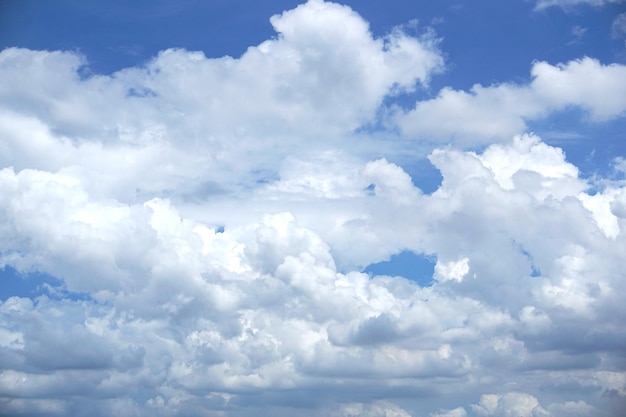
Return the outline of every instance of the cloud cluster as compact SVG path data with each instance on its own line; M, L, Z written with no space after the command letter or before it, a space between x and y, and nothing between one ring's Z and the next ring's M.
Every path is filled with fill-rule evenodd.
M407 136L447 142L453 140L463 145L471 145L475 143L489 143L511 137L526 131L526 121L546 118L548 114L574 107L582 109L591 122L600 122L623 116L626 111L626 66L614 64L604 65L591 58L582 59L558 65L541 62L534 63L531 70L532 81L525 85L506 83L490 86L476 85L468 92L444 88L435 99L417 102L415 108L408 112L399 114L396 119L401 131Z
M367 23L349 8L332 3L312 1L270 19L278 37L250 48L240 57L207 58L203 53L176 49L164 51L141 68L129 68L108 76L90 74L85 59L70 52L33 51L13 48L2 51L0 58L1 76L5 81L0 89L4 135L8 139L2 153L2 164L18 168L75 169L83 176L96 176L92 180L107 193L116 192L120 198L129 197L138 190L148 193L178 188L193 180L196 184L205 181L208 189L220 189L242 181L256 168L256 180L286 154L293 154L304 145L308 149L348 135L364 124L375 122L379 105L385 97L415 89L417 85L427 83L431 74L441 69L443 61L436 49L436 40L426 35L420 39L406 35L399 28L380 40L372 38ZM116 177L102 179L113 165L117 167ZM48 151L45 162L36 156Z
M397 110L384 107L385 98L423 86L444 64L433 37L410 37L398 28L382 39L373 38L365 21L346 6L314 0L271 19L278 35L235 58L214 58L182 50L167 50L141 68L130 68L108 76L90 74L86 62L74 53L6 49L0 57L0 191L0 264L28 275L46 273L61 280L61 286L46 286L36 298L12 297L0 302L0 415L93 416L433 416L610 416L613 404L626 397L624 280L626 240L626 190L624 181L612 180L594 192L562 152L533 135L515 135L526 119L569 105L583 106L595 122L623 115L623 67L585 59L562 65L535 64L529 86L476 87L471 94L448 89L397 118L402 133L426 132L435 139L459 135L458 144L498 136L498 141L479 153L439 144L428 157L444 178L435 192L427 194L415 186L404 168L372 152L372 143L401 152L406 143L382 139L375 132L355 133ZM425 288L403 277L366 275L363 268L404 250L435 257L434 285ZM473 127L460 121L452 133L436 117L453 103L464 106L452 118L477 109L473 117L501 119L502 127ZM578 85L582 73L595 82Z

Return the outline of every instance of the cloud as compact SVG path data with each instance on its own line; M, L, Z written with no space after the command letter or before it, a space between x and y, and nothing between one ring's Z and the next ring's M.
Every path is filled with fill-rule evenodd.
M612 348L602 340L615 337L621 318L610 305L619 305L622 233L607 238L581 199L585 186L561 152L528 135L505 145L493 145L481 154L441 148L431 156L445 178L441 188L432 195L412 194L401 168L380 160L365 165L355 189L372 180L373 171L383 175L374 181L406 190L400 195L345 192L330 198L305 191L300 194L309 208L316 198L340 205L356 198L365 204L367 223L349 231L357 239L363 231L407 234L425 250L443 259L462 259L463 273L475 275L471 280L449 280L424 289L402 278L378 277L372 279L360 272L338 272L333 259L344 251L319 222L315 230L301 226L292 214L267 215L255 222L218 232L199 221L182 217L170 203L158 199L132 205L92 199L77 183L62 175L30 170L3 170L3 263L26 269L38 269L62 278L70 291L87 291L94 299L79 301L42 297L35 302L13 297L2 303L5 360L0 387L4 396L59 400L76 408L69 398L99 396L106 404L121 396L127 401L115 405L127 410L149 407L152 413L167 415L206 406L236 410L239 404L259 405L245 394L268 389L288 392L304 385L323 392L317 405L339 400L365 404L358 391L393 389L385 381L401 378L406 389L434 390L435 397L444 394L432 385L433 378L448 377L466 391L479 390L466 379L474 371L489 375L496 385L503 366L542 369L536 358L550 354L549 364L560 362L561 379L580 367L582 355L597 355ZM534 397L504 397L479 403L487 416L499 409L542 415ZM425 224L412 230L402 222L393 227L386 219L397 217ZM363 384L359 389L338 385L344 378L359 378ZM560 341L552 329L568 327L568 339ZM362 405L374 415L390 415L378 406ZM124 391L140 383L148 398L133 391ZM289 404L280 395L271 400L275 406ZM531 263L542 272L540 277L530 277ZM597 379L597 384L611 390L610 379ZM602 362L591 360L588 370L599 370ZM210 401L198 396L201 392L217 393ZM505 154L511 163L497 165ZM410 213L424 213L418 222ZM602 326L592 320L603 316ZM534 181L519 180L529 174Z
M583 4L587 4L593 6L598 7L613 3L619 3L624 0L536 0L536 9L540 10L556 6L566 9L575 6Z
M525 132L527 121L545 118L551 113L574 107L582 108L590 122L600 122L622 116L626 110L626 82L626 67L618 64L604 65L589 57L554 66L545 62L534 62L531 71L532 80L527 85L506 83L489 86L474 85L469 92L443 88L435 99L417 102L415 108L406 113L396 115L398 125L405 136L429 140L447 142L451 141L465 145L478 144L501 140Z
M476 415L493 416L497 415L506 417L511 416L529 417L544 416L551 416L548 412L540 406L536 398L531 395L520 393L510 393L503 395L499 395L491 394L482 396L479 403L471 407Z
M626 12L620 14L615 17L612 23L611 29L612 37L618 39L624 39L626 36Z
M466 417L467 413L465 409L461 407L450 410L437 412L438 413L431 414L431 417Z
M445 264L438 261L435 267L435 278L441 281L446 281L453 280L459 282L461 282L470 269L468 263L468 258L464 258L457 262L452 261Z
M359 416L376 417L410 417L409 413L396 405L391 403L381 401L373 404L363 404L361 403L345 405L341 407L341 411L337 414L331 414L332 416L353 417Z
M355 130L376 119L385 97L420 87L443 65L433 37L411 37L396 29L384 38L373 39L366 22L348 7L314 0L272 18L277 37L248 49L241 57L213 59L185 50L166 50L145 65L109 75L80 76L85 60L73 53L8 49L0 53L0 72L7 81L0 86L0 263L27 275L48 274L62 281L62 290L48 286L31 298L12 296L0 302L0 414L124 416L232 415L347 416L569 416L576 406L582 415L606 411L624 397L624 279L624 181L608 179L600 190L580 175L563 151L530 134L512 135L525 127L525 119L572 105L583 107L593 122L622 116L622 65L605 65L588 58L558 66L536 62L531 84L476 87L470 94L447 89L398 119L401 126L441 139L458 134L468 141L433 149L428 158L444 177L434 193L422 193L405 169L381 153L371 155L372 144L401 152L406 144ZM368 276L362 269L405 250L436 258L435 281L429 288L402 277ZM499 113L504 121L487 127L463 123L467 108L479 122ZM457 108L458 129L437 123L442 111ZM477 153L457 144L477 143L492 135L498 140ZM431 126L412 119L426 109Z
M414 89L426 84L433 73L442 70L443 60L432 37L415 38L396 28L383 38L373 38L365 21L348 7L320 1L311 1L270 19L278 36L250 48L240 57L207 58L203 53L176 49L165 50L142 67L125 69L110 75L81 76L89 63L76 53L8 48L0 53L0 73L6 81L0 89L2 126L7 139L0 155L1 163L18 168L71 169L82 177L92 177L97 187L114 188L120 198L131 199L138 193L149 194L178 190L191 180L196 184L209 179L222 188L260 178L254 174L271 168L284 155L311 150L351 133L363 125L375 121L378 108L385 97ZM107 169L114 164L119 174L113 179Z

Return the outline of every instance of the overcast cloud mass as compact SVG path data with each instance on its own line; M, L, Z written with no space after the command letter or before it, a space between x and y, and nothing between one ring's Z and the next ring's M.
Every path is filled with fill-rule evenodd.
M532 131L533 123L552 123L554 130L572 132L562 121L564 112L574 112L585 126L605 126L626 116L626 65L585 55L565 62L528 61L524 77L464 88L431 86L448 71L450 58L434 25L400 21L384 35L374 35L356 7L312 0L270 18L276 35L249 47L241 56L214 57L182 48L165 49L147 62L105 75L92 71L88 57L73 49L45 50L11 47L0 51L0 260L5 283L12 274L38 288L33 294L10 293L0 300L0 416L124 416L619 417L626 407L626 155L616 145L612 158L594 175L585 177L564 151ZM434 269L426 284L406 277L370 274L365 268L407 251L433 261ZM411 161L427 159L443 178L430 190L423 190L412 177ZM590 4L599 8L620 2L537 0L532 13ZM620 40L620 15L606 32Z

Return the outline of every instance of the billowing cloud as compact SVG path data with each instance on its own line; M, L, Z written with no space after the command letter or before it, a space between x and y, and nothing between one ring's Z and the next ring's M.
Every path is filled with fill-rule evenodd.
M487 416L513 416L528 417L549 416L550 414L540 406L536 398L530 395L521 393L510 393L503 395L497 395L491 394L482 396L479 403L471 407L476 415Z
M108 76L90 74L86 60L73 52L51 52L9 48L0 54L0 74L5 81L0 89L2 132L6 139L0 158L4 166L53 170L71 170L122 198L189 187L190 181L207 191L217 192L234 184L259 179L286 154L311 150L350 134L360 126L375 121L377 109L386 96L414 90L420 84L427 84L432 73L441 70L443 61L436 48L436 40L426 35L420 39L406 35L400 28L381 38L373 38L365 21L347 7L320 1L311 1L271 19L278 37L250 48L240 57L207 58L203 53L176 49L166 50L140 68L129 68ZM117 168L115 178L108 172L113 165Z
M435 99L417 102L414 109L395 116L403 135L430 140L451 141L467 145L488 143L510 137L525 132L527 121L545 118L548 114L572 107L582 108L590 122L600 122L622 116L626 110L626 66L616 64L604 65L589 57L555 66L545 62L534 63L531 70L532 80L527 84L504 83L491 86L476 85L468 92L444 88Z
M64 411L80 405L70 398L98 395L104 411L122 396L127 403L126 411L150 406L150 412L164 415L202 408L237 408L268 402L286 408L290 393L306 387L321 391L317 406L345 400L367 405L362 395L372 390L390 393L398 383L402 390L419 390L436 397L446 395L431 382L444 376L465 392L476 392L481 386L471 375L482 374L493 388L512 377L505 369L551 370L541 376L559 383L580 384L592 400L596 389L613 390L606 376L620 368L599 359L620 351L622 340L620 304L623 234L606 236L595 213L584 206L585 186L558 150L541 143L537 137L522 137L507 145L493 145L480 155L445 149L434 151L432 158L445 176L440 190L427 197L416 189L411 200L383 192L399 168L382 161L367 164L358 175L370 182L372 166L386 173L375 181L374 193L357 190L329 200L339 206L357 200L350 213L362 221L345 232L357 240L365 232L392 246L414 241L413 250L438 254L436 274L448 278L424 289L409 280L338 271L333 257L356 256L342 246L341 230L326 230L305 207L301 213L312 225L303 228L291 213L268 215L252 223L218 232L204 223L181 217L168 201L157 199L134 205L94 200L63 174L5 169L2 176L3 214L3 263L25 270L40 270L62 278L69 291L91 294L87 300L72 300L49 294L34 301L14 297L3 302L3 396L56 400ZM414 228L406 228L406 222L388 223L391 218L411 218L413 212L424 213ZM308 208L326 196L300 192ZM254 391L267 389L286 393L255 400ZM361 257L384 242L372 240L361 247ZM493 165L494 155L508 155L510 164ZM513 381L531 391L533 382L524 378ZM376 407L365 405L367 412L386 415ZM361 381L355 386L340 383L347 378ZM605 197L609 206L617 194L613 191ZM387 238L395 233L406 235L400 241ZM538 408L520 405L528 413ZM581 371L590 380L580 383ZM142 390L127 392L129 386Z
M386 97L417 88L443 66L433 37L410 37L397 28L384 38L373 38L365 21L348 7L314 0L271 19L278 36L246 51L240 58L213 58L183 50L166 50L145 65L106 76L89 74L84 60L74 53L6 49L0 56L0 148L0 264L34 280L42 273L59 279L59 284L43 284L36 297L8 297L0 302L0 415L239 416L533 416L610 415L613 406L626 397L624 305L626 189L619 175L598 182L583 179L563 151L530 134L512 135L524 127L524 118L569 105L582 106L596 123L624 114L622 65L603 65L589 58L559 66L537 62L529 86L477 87L472 94L445 90L434 100L421 102L399 122L413 129L427 129L413 119L425 105L433 138L452 134L435 120L451 100L480 101L474 116L483 121L496 107L511 120L488 132L499 139L479 153L451 145L432 149L428 158L444 178L433 193L424 193L402 166L372 152L372 143L399 151L405 146L371 132L353 133L379 118ZM363 268L405 250L437 259L431 287L398 276L368 276ZM457 132L473 144L486 133L459 124ZM583 73L595 88L578 85Z

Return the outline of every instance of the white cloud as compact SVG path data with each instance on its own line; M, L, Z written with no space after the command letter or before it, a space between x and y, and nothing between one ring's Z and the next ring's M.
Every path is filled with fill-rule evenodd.
M592 416L596 415L597 411L596 409L583 401L569 401L562 404L554 404L549 406L548 408L553 414L558 415L570 416L574 417L583 416Z
M431 415L431 417L466 417L467 413L465 409L461 407L459 407L454 409L445 411L440 411Z
M598 7L613 3L619 3L625 0L536 0L536 9L540 10L556 6L566 9L579 5L583 4L587 4L593 6Z
M331 416L352 417L362 417L360 416L369 417L412 417L409 413L396 405L388 402L380 401L372 404L364 404L360 403L343 405L338 413L331 414Z
M546 409L542 406L537 398L527 393L519 392L510 392L503 394L483 394L477 404L471 404L466 408L460 407L450 410L440 410L439 412L431 414L431 417L502 416L503 417L550 417L585 416L600 415L598 410L584 401L569 401L562 403L551 403Z
M167 191L182 194L181 187L205 183L208 191L218 192L243 182L256 181L261 173L271 169L286 155L323 148L327 141L350 135L356 128L375 120L378 107L386 96L413 90L419 85L427 83L432 73L441 70L443 62L432 37L414 38L397 29L383 38L373 39L366 21L347 7L320 1L312 1L270 19L279 36L248 49L241 57L210 59L200 52L172 49L164 51L143 67L125 69L109 76L79 77L78 70L89 63L75 53L38 51L10 48L0 52L0 75L5 81L0 89L0 114L5 141L0 153L0 161L15 168L66 169L94 181L93 187L113 188L125 199ZM187 194L202 193L201 188L184 190ZM112 165L118 169L115 178L109 178Z
M603 307L616 301L623 241L621 232L608 241L583 203L584 185L561 152L528 135L502 145L493 145L481 154L444 149L434 152L432 158L445 176L441 189L429 196L420 194L400 167L381 160L351 170L343 191L331 195L290 188L304 203L291 207L310 224L306 229L289 213L272 215L218 233L200 221L182 217L171 203L158 199L131 205L89 197L76 178L34 170L2 171L3 262L23 269L37 268L62 278L70 291L87 291L100 302L41 299L34 305L15 297L2 304L4 333L13 341L4 345L8 363L24 363L52 373L45 376L31 374L28 367L11 365L3 374L2 392L10 397L26 391L36 398L65 399L97 392L106 399L118 396L131 384L148 384L152 409L161 414L193 409L202 402L194 392L215 392L211 407L224 407L242 400L237 392L261 389L291 390L299 386L325 387L324 396L350 398L375 414L384 409L363 403L355 390L332 383L343 378L362 378L370 389L390 389L385 380L399 378L415 388L431 386L431 378L444 376L466 386L469 372L480 372L498 380L501 366L546 367L540 352L578 348L551 335L555 327L568 326L571 337L586 338L590 314L603 315L604 326L594 326L598 344L580 345L581 352L603 352L605 334L614 334L618 318L604 315ZM438 262L437 275L454 279L425 289L400 278L371 278L358 272L341 273L336 271L334 256L363 256L383 242L392 251L406 239L442 259L461 259L447 264ZM355 254L341 245L341 233L327 226L313 201L326 201L329 209L353 202L346 214L368 219L348 232L358 240L362 232L389 237L365 243ZM544 410L529 397L501 397L493 407L540 415ZM284 192L278 184L274 195L266 188L257 204L270 210L280 205L274 197ZM130 410L141 406L133 394L115 406ZM538 181L517 182L518 172L532 172ZM297 175L310 176L308 169L294 172L286 181L300 183ZM61 359L50 355L49 345L68 354ZM541 271L541 277L530 278L530 262ZM361 189L372 180L380 194ZM561 315L560 308L568 308L576 323ZM329 181L346 173L327 171ZM577 367L580 361L565 361L561 367ZM555 188L553 182L562 179L569 185ZM476 279L463 280L470 268ZM409 218L417 224L414 229L405 227ZM562 353L549 359L553 363L563 359ZM396 224L387 222L391 218L406 219ZM498 166L503 154L510 162ZM89 369L89 379L77 378ZM335 166L336 159L320 161ZM39 327L24 324L20 316ZM43 325L49 331L33 332ZM276 406L286 401L276 396Z
M207 59L204 54L168 49L141 68L130 68L109 76L80 77L76 70L86 62L73 53L6 49L0 57L0 147L0 264L25 273L47 273L63 281L36 298L12 297L0 302L0 409L12 414L168 416L189 415L411 416L565 416L577 403L583 410L602 409L603 393L623 397L624 285L624 184L617 180L593 196L563 152L532 135L504 137L524 128L524 118L569 105L582 105L596 122L621 115L625 106L620 95L623 66L605 66L588 58L559 66L535 63L530 86L476 87L471 94L444 89L436 100L420 102L405 122L425 107L432 125L412 125L411 129L431 129L434 137L469 133L469 143L493 134L499 141L479 153L452 146L432 150L429 158L444 177L439 189L425 195L401 166L379 155L369 156L373 144L400 152L405 144L371 135L352 136L354 129L374 119L385 96L416 87L442 66L433 38L413 38L397 30L381 40L372 38L366 22L346 6L313 1L271 19L279 36L247 50L240 58ZM367 276L361 268L406 249L436 257L435 283L428 288L401 277ZM436 122L452 106L462 122L454 130ZM477 122L499 113L503 120L486 127ZM449 404L452 393L471 405ZM578 86L583 73L594 87ZM580 397L574 401L563 387L571 387ZM513 385L517 392L501 393Z
M612 27L611 28L613 37L618 39L622 39L626 37L626 12L620 14L615 17L612 23Z
M531 395L523 393L508 393L503 395L490 394L482 396L479 403L471 406L473 411L478 415L485 416L520 417L547 417L551 415L540 406L538 400Z
M617 64L604 65L591 58L585 58L554 66L545 62L534 62L531 71L532 80L527 85L506 83L489 86L474 85L469 92L443 88L435 99L417 102L415 108L406 113L396 114L396 121L404 135L429 140L450 141L466 145L504 140L524 132L527 120L543 119L552 112L574 106L583 109L591 122L600 122L623 115L626 109L626 66Z
M443 263L438 260L435 266L435 273L434 277L441 281L454 281L461 282L470 270L469 265L469 258L464 258L456 262L452 261L447 263Z

